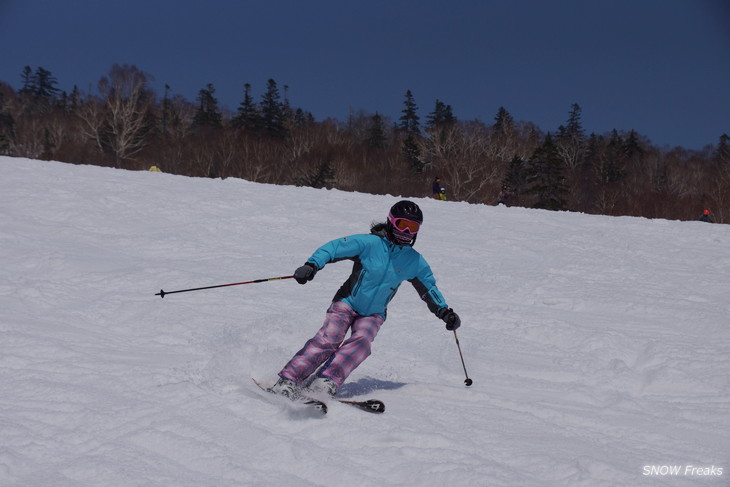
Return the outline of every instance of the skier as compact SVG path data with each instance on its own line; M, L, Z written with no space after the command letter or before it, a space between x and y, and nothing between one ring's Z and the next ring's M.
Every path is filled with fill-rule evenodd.
M500 192L497 197L494 203L494 206L498 206L502 204L508 207L512 206L512 201L514 196L514 192L510 191L509 186L503 185Z
M446 200L445 188L441 186L441 181L439 177L435 177L434 181L432 183L432 191L434 199L442 200Z
M345 259L354 260L352 273L335 295L327 311L324 323L317 333L298 351L279 373L279 380L270 390L294 400L301 395L302 388L313 394L329 394L331 398L347 378L371 353L371 345L386 317L386 308L402 282L408 279L434 315L446 322L446 330L456 330L460 325L460 318L447 304L436 283L430 267L426 261L413 247L423 220L422 212L416 203L404 200L392 205L386 222L374 224L368 234L357 234L328 242L316 250L303 266L296 269L294 276L298 283L306 284L327 264ZM352 334L344 340L349 329Z
M712 217L709 209L705 209L699 219L701 221L710 223L714 223L714 221Z

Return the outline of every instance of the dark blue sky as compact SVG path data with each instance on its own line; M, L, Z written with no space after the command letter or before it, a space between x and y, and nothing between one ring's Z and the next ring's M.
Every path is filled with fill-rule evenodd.
M438 99L451 106L459 120L478 119L490 124L501 105L517 120L532 121L545 131L553 131L566 121L573 102L581 105L583 126L589 134L634 129L656 145L700 149L730 131L730 0L401 0L277 0L257 1L123 0L0 0L0 80L18 89L23 67L50 69L64 90L94 88L114 63L134 65L152 75L158 96L165 84L191 101L210 82L221 105L235 111L243 97L243 83L251 83L255 100L259 101L269 78L288 88L290 104L312 112L317 121L330 117L345 121L350 111L380 112L394 120L400 116L406 90L412 90L423 122Z

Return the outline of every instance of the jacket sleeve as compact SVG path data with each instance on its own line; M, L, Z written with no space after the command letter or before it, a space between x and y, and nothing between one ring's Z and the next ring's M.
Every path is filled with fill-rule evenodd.
M416 290L423 301L425 301L430 311L435 314L442 308L448 307L444 297L436 286L436 282L430 267L422 257L417 274L413 279L409 280Z
M322 269L326 264L342 260L349 259L357 260L357 258L367 246L365 239L366 235L353 235L330 241L318 248L307 261L315 265L318 269Z

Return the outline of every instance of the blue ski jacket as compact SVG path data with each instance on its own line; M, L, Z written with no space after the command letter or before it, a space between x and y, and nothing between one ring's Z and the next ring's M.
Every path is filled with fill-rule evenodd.
M354 260L354 265L351 274L335 295L333 301L344 301L356 312L362 316L376 314L386 317L387 307L402 282L408 279L434 314L440 309L447 306L444 297L438 289L431 268L423 257L410 246L402 246L394 244L388 240L384 233L376 231L375 227L371 234L358 234L330 241L317 249L307 261L319 270L329 263L344 260Z

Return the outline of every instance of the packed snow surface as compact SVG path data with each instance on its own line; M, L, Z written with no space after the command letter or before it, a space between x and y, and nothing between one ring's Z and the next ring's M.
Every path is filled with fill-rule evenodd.
M730 225L600 216L416 199L426 217L416 247L432 265L440 290L463 321L458 336L471 387L464 386L466 377L455 339L405 282L390 306L387 320L374 343L373 353L339 390L342 397L374 397L386 402L386 413L375 416L335 402L325 417L259 391L250 378L272 383L281 367L321 325L326 307L352 267L348 261L330 264L304 287L290 279L159 296L154 293L290 275L323 243L345 235L368 232L371 222L383 220L398 197L258 184L236 179L216 180L0 157L0 485L25 487L174 486L614 486L730 486Z

